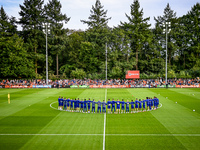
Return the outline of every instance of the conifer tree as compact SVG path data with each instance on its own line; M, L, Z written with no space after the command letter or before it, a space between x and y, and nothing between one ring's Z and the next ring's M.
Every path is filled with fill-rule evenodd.
M96 2L94 6L92 6L92 9L90 11L91 14L90 15L88 18L90 20L86 21L88 20L81 20L82 23L83 21L83 23L88 25L89 28L98 28L96 29L107 27L108 20L112 19L111 18L107 18L107 9L106 11L102 8L105 6L102 6L100 0L96 0Z
M128 20L128 22L121 22L121 24L120 26L125 30L127 35L129 36L130 42L131 52L131 56L129 57L136 57L136 63L135 69L137 70L139 69L138 64L139 58L139 54L144 54L143 49L143 47L145 43L150 44L150 41L149 41L151 34L150 34L151 32L149 28L150 27L150 23L149 25L148 22L150 19L150 17L146 18L143 18L143 9L140 10L140 5L138 0L134 0L133 4L130 5L131 9L130 16L126 14L125 14Z
M167 50L166 49L165 40L166 42L166 36L163 32L164 26L163 28L163 23L169 22L171 23L170 30L171 30L168 34L168 51L167 49L168 57L168 61L169 65L172 65L172 60L177 49L175 34L175 29L177 26L178 18L177 20L176 14L171 8L169 4L170 3L168 3L164 10L164 15L162 16L154 17L154 19L156 22L156 27L155 31L160 33L160 36L157 37L159 41L161 41L163 43L164 47L163 51ZM165 54L165 52L162 53ZM163 56L164 57L167 55Z
M180 20L179 25L178 32L179 30L179 43L181 48L180 51L181 51L180 56L180 63L182 63L185 68L183 69L192 69L190 68L198 69L199 71L200 67L200 3L196 3L186 15L182 16L179 20ZM183 62L181 61L184 60Z
M0 12L0 33L1 37L4 36L2 37L6 36L5 37L9 36L13 36L13 33L14 35L17 31L16 21L14 17L9 18L4 9L2 5L1 7Z
M67 17L66 14L62 14L61 11L62 6L60 2L61 1L55 0L49 0L49 4L48 2L46 6L45 4L45 12L46 22L50 23L51 29L51 42L50 46L51 50L51 54L56 55L56 73L58 77L59 65L59 63L58 56L64 48L64 46L66 31L63 27L64 24L63 21L66 23L71 19Z
M24 40L24 41L28 46L28 51L32 56L34 60L35 64L35 73L38 73L38 68L44 68L42 66L45 66L44 64L45 60L45 51L44 44L42 44L46 42L40 42L45 40L44 36L42 32L42 24L44 20L43 8L44 0L24 0L24 1L23 5L20 5L20 10L19 14L21 18L19 19L19 23L22 27L22 36ZM38 65L38 61L40 61L41 64L42 65L40 66Z
M105 44L108 43L109 39L110 30L108 26L108 21L112 18L108 18L107 15L107 10L102 9L105 7L101 4L100 0L96 0L95 4L90 11L91 14L90 15L88 18L88 20L80 20L85 24L87 24L89 28L86 32L86 40L94 45L94 48L92 52L94 55L93 57L99 61L97 64L101 64L105 59ZM96 66L98 71L100 71L100 66Z

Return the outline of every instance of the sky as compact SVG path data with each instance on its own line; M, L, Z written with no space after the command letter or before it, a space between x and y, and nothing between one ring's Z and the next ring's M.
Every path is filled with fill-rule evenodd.
M143 9L144 14L144 18L150 17L150 21L151 27L154 27L155 24L154 17L161 16L164 14L164 9L167 5L168 2L171 8L175 12L176 12L177 17L183 16L183 15L187 14L187 12L191 10L191 8L200 0L139 0L140 5L140 9ZM90 15L90 11L93 5L95 4L96 0L60 0L62 7L62 13L68 15L66 16L71 18L69 22L63 26L66 28L78 30L79 29L83 30L87 29L87 25L79 21L82 20L87 20ZM124 22L128 21L125 15L125 13L129 15L130 15L130 6L133 2L135 0L100 0L101 4L104 6L104 10L107 10L107 17L111 17L111 20L109 20L108 25L111 27L118 26L120 23L120 21ZM16 19L20 18L19 13L20 9L19 5L23 5L24 0L0 0L0 5L4 7L4 9L9 17L12 16L16 17ZM45 4L50 0L44 0Z

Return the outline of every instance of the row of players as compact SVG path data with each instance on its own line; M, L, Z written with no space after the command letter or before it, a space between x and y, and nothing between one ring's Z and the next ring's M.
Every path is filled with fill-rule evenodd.
M97 103L97 113L101 113L101 109L103 113L106 113L106 105L108 113L130 113L129 108L131 105L131 113L134 113L144 111L149 111L153 109L157 109L159 104L159 99L155 97L153 99L148 97L146 97L146 100L136 99L134 102L132 99L130 103L127 99L127 102L125 102L122 98L122 101L119 101L119 99L116 101L113 99L111 102L109 98L107 102L106 103L104 99L102 103L100 100L97 102L96 103L94 99L92 100L89 99L89 100L84 99L84 102L83 100L75 99L74 100L69 98L68 99L59 97L58 100L58 109L72 112L77 112L90 113L90 108L92 103L92 113L95 113L95 106Z

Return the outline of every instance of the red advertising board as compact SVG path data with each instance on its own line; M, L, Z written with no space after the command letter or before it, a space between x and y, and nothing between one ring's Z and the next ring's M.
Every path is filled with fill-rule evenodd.
M140 71L138 70L129 70L131 71L127 71L126 78L127 79L139 79L140 77Z

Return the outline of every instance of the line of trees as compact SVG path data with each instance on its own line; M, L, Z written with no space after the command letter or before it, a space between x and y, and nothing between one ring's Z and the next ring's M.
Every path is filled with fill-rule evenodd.
M119 78L123 79L127 70L140 70L142 78L150 78L165 77L165 59L166 55L165 34L163 34L163 24L167 21L171 22L171 31L168 35L168 78L193 78L200 75L200 3L196 3L184 16L177 17L175 12L168 3L162 16L154 17L156 23L153 29L149 23L150 18L144 18L142 9L138 0L134 0L130 7L130 14L124 14L128 22L120 22L120 24L112 28L108 26L108 22L112 18L107 16L107 12L99 0L92 6L91 13L87 20L81 20L82 24L87 24L88 28L86 31L78 30L65 29L63 24L67 24L70 19L66 14L62 14L61 10L62 6L59 0L50 0L46 5L43 0L24 0L24 4L20 5L19 20L18 22L15 17L8 17L2 5L0 11L0 78L45 78L46 56L45 34L43 32L43 23L50 23L50 33L48 36L48 42L49 78L53 79L60 78L78 78L105 79L105 46L107 42L108 54L108 78ZM22 27L21 31L17 31L17 25Z

